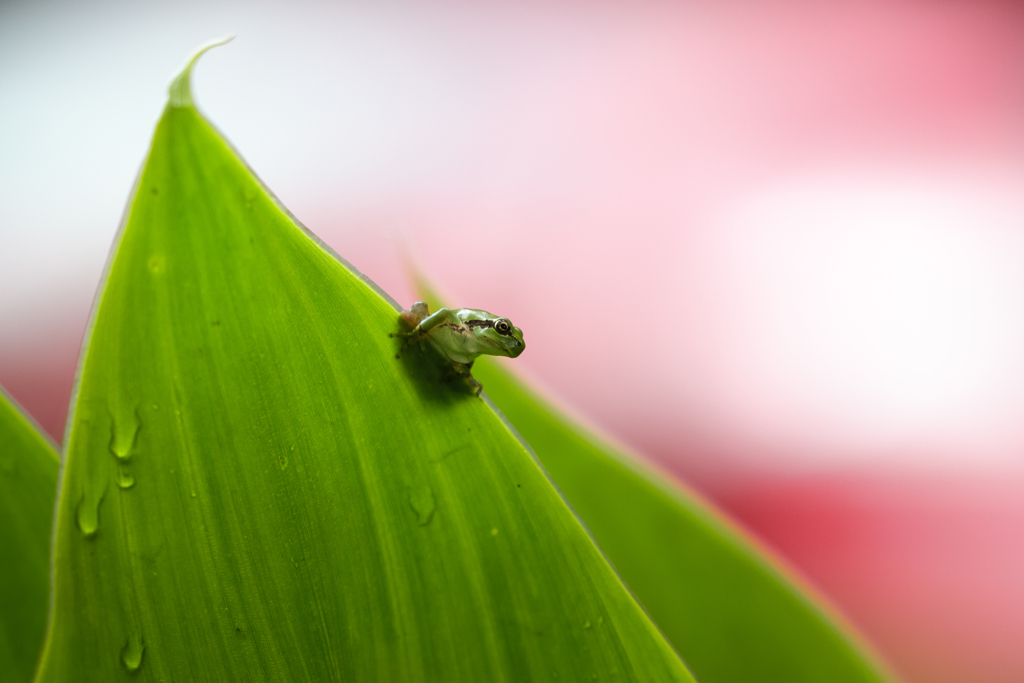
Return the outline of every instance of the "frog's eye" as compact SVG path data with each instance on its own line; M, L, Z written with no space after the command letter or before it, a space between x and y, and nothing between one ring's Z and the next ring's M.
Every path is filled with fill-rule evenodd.
M499 334L504 335L510 335L512 327L510 321L503 319L496 322L494 327Z

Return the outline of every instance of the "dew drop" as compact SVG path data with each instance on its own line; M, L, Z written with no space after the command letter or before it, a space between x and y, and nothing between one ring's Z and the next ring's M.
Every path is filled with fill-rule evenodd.
M112 411L111 436L109 444L109 450L119 460L126 460L130 458L137 439L140 426L137 406L116 416Z
M277 463L280 470L284 471L288 467L289 461L288 457L283 455L279 455L277 459Z
M88 493L84 494L80 500L76 510L76 522L79 529L86 538L92 538L97 533L98 527L99 508L106 491L94 499Z
M135 479L126 466L123 465L118 468L117 483L120 489L129 489L135 485Z
M491 533L492 536L497 536L499 532L497 528L492 528L490 533Z
M412 487L409 493L409 503L413 510L417 513L419 526L427 526L431 521L436 510L436 504L432 490L429 486L425 486Z
M604 621L603 616L599 616L597 620L598 626L603 625Z
M132 673L136 672L141 668L145 647L143 642L141 636L134 634L127 638L125 643L120 652L120 660L127 670Z
M196 498L197 496L197 495L196 491L192 490L191 489L190 494L192 498Z
M161 274L165 269L165 259L163 255L152 255L147 264L150 271L154 274Z
M586 629L590 629L591 627L591 622L588 620L586 620L583 624L583 628Z

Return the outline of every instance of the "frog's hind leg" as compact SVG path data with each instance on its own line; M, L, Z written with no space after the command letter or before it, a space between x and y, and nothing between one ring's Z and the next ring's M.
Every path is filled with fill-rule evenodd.
M472 390L475 396L479 396L482 391L482 384L471 375L472 363L465 364L463 363L453 363L448 375L448 379L453 379L458 378Z
M427 304L421 301L417 301L407 310L403 310L400 314L401 319L411 328L415 328L425 319L429 316L429 310Z
M396 354L396 358L400 358L402 353L409 345L422 339L426 334L439 325L446 323L452 323L459 324L459 320L451 310L447 308L440 309L433 314L427 315L427 306L422 302L417 302L410 310L402 313L401 318L408 324L412 325L414 320L419 320L410 332L389 333L389 337L403 337L407 339Z

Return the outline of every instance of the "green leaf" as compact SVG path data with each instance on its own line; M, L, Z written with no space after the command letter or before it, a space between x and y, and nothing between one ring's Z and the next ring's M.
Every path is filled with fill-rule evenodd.
M895 680L848 627L841 627L827 607L811 596L709 504L573 422L491 358L479 358L472 371L484 389L534 449L539 459L589 528L622 577L695 674L703 683L799 682L863 683ZM435 310L445 305L425 280L413 274L422 298Z
M778 682L866 683L894 680L872 654L821 605L708 504L575 425L490 359L474 365L474 376L532 446L548 472L587 525L619 573L698 678L705 683Z
M211 126L180 95L187 87L187 70L159 123L114 251L88 335L69 435L55 534L54 614L39 675L40 681L110 681L131 673L141 680L514 681L615 675L622 680L692 680L675 653L635 602L528 450L490 406L455 383L443 383L437 357L413 351L396 360L398 320L395 306L329 252L284 211Z
M52 444L4 391L0 388L0 520L0 624L0 683L30 681L38 659L46 626L51 523L57 486L58 456Z

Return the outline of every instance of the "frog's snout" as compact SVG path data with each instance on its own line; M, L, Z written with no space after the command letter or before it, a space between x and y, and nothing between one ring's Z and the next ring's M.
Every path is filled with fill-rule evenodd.
M520 340L512 340L506 348L507 355L511 358L517 358L525 349L525 342Z

